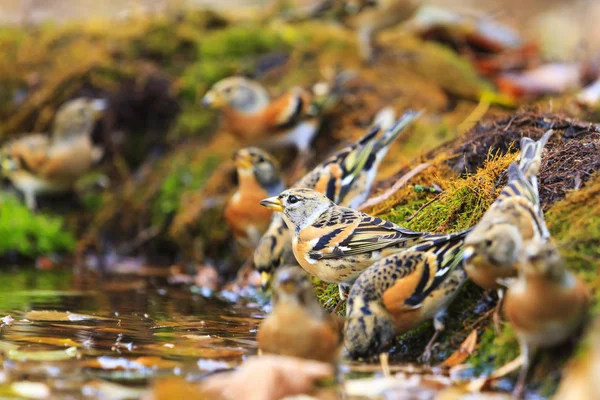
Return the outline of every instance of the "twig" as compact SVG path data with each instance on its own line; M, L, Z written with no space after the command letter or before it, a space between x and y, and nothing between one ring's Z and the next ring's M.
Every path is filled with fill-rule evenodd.
M429 162L420 164L404 175L390 188L380 195L369 199L362 204L358 208L360 211L378 204L388 199L392 194L396 192L405 185L408 181L421 172L430 166Z
M418 210L405 220L405 222L409 222L419 214L423 209L427 207L434 202L440 198L440 196L445 192L441 192L438 194L433 198L418 209Z

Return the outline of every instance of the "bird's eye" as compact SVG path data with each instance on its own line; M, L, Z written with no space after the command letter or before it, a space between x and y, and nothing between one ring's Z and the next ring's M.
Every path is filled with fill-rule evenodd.
M288 203L290 204L294 204L298 202L300 200L297 197L292 195L288 199Z
M486 247L491 247L492 243L492 240L489 240L489 239L484 242L484 243Z
M258 163L263 163L265 160L263 156L258 156L258 160L257 158Z

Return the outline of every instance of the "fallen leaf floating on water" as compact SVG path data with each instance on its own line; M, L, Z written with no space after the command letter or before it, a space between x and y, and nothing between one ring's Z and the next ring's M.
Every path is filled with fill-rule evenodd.
M453 367L462 363L472 354L475 349L477 343L478 335L477 331L478 330L474 329L463 342L459 348L447 359L439 366L446 367Z
M158 379L153 381L152 389L141 399L146 400L169 400L174 399L215 400L215 396L207 395L201 388L201 384L188 382L184 379L180 377L171 377ZM247 397L243 396L238 399L250 399ZM222 398L216 398L220 400Z
M331 377L333 373L333 367L329 364L283 356L270 355L259 357L253 357L249 359L236 371L213 376L205 381L201 388L212 398L218 397L227 400L243 399L248 400L274 400L289 396L309 393L313 391L318 380Z
M38 337L36 336L9 336L9 340L20 342L25 342L39 344L46 344L55 346L66 347L83 347L80 343L76 342L71 339L67 338Z
M51 393L50 388L45 384L40 382L23 381L19 382L15 382L11 384L11 389L13 393L17 395L25 398L34 399L44 399L49 397Z
M64 350L38 351L22 351L17 349L13 349L8 351L7 356L10 360L17 361L59 361L74 358L78 355L77 347L70 347Z
M206 347L186 345L174 345L166 346L160 343L155 343L144 346L145 349L154 354L161 356L191 357L215 359L228 358L240 358L246 354L246 350L240 347Z
M82 394L86 397L90 397L102 399L118 400L135 399L141 398L147 391L147 389L126 386L101 380L97 380L88 383L83 386L81 390Z
M15 320L14 319L11 315L7 315L7 316L1 318L1 319L3 326L11 325Z
M98 320L106 320L107 318L83 314L73 313L60 311L50 310L33 310L35 311L30 311L25 314L24 318L31 321L69 321L73 322L75 321Z

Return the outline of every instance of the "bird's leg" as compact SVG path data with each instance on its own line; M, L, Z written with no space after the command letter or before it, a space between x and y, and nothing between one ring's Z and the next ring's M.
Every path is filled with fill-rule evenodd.
M513 397L519 399L523 397L525 386L526 379L528 374L532 359L532 349L522 340L520 344L521 350L522 364L521 369L519 373L518 379L513 391Z
M358 40L359 52L361 57L364 62L369 63L373 61L373 35L374 37L373 31L370 27L366 27L359 30L358 35Z
M429 362L431 355L431 351L436 343L437 339L440 334L445 328L444 320L446 313L445 309L436 314L433 320L435 330L434 334L426 346L424 351L420 358L421 361L427 363Z
M37 206L36 201L35 194L33 190L27 190L23 192L27 208L28 207L31 211L35 210Z
M496 333L500 333L501 311L503 303L504 295L504 288L500 288L498 289L497 290L498 300L494 310L493 316L493 320L494 326Z
M348 287L340 284L338 286L340 297L340 299L331 311L332 314L335 314L337 310L343 303L348 297L348 292L347 294Z

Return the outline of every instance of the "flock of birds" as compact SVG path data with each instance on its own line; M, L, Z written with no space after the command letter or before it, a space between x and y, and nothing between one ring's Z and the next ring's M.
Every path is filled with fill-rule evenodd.
M522 395L529 367L538 349L556 345L569 339L583 323L590 299L587 286L568 270L549 234L539 200L537 179L545 145L552 133L548 131L539 141L522 138L520 161L512 163L506 172L508 182L477 225L460 232L445 234L413 231L356 210L367 198L381 162L394 139L421 114L409 111L384 130L377 123L357 142L336 152L284 191L277 160L259 147L244 148L234 154L240 184L226 207L226 218L240 245L254 249L253 264L259 273L263 290L273 285L273 310L260 327L258 338L260 351L336 363L343 346L352 358L377 356L392 345L396 336L433 319L435 333L425 348L422 359L427 362L437 337L443 329L446 310L468 278L485 290L497 290L499 299L493 320L498 324L501 308L517 334L521 344L523 366L514 392ZM296 130L307 104L296 90L273 101L265 101L242 78L228 78L214 86L206 95L206 102L221 110L227 126L242 127L261 120L263 131L286 138L285 143L298 143L294 136L306 134L305 130ZM338 285L341 300L347 299L346 319L343 323L318 303L310 276ZM312 136L299 141L310 143Z
M277 99L271 99L265 89L256 82L242 77L231 77L215 84L202 100L205 105L221 110L226 129L237 137L260 146L243 148L235 153L239 187L226 205L225 217L240 246L254 249L252 263L259 273L263 289L273 285L273 310L263 323L258 334L259 347L264 352L335 362L343 346L353 358L377 356L393 344L395 337L433 319L435 333L425 349L422 359L427 360L437 337L443 329L446 310L468 278L486 290L499 290L498 310L502 309L519 337L524 363L515 391L522 393L530 363L538 349L555 345L568 339L582 325L589 301L588 288L565 266L549 234L539 202L537 178L544 148L551 130L538 141L522 138L520 161L509 166L507 184L477 225L461 232L445 234L413 231L356 210L367 199L379 167L391 144L421 113L408 111L397 122L384 117L356 142L334 153L286 190L277 160L260 147L294 146L301 157L309 158L312 140L319 127L319 113L314 94L296 87ZM102 152L92 144L91 135L95 120L105 106L101 101L80 98L67 103L57 112L52 135L28 135L9 142L0 151L2 172L23 193L28 207L35 208L38 193L70 190L77 179L91 168ZM320 306L314 294L310 275L324 282L339 285L340 298L348 301L345 323Z

